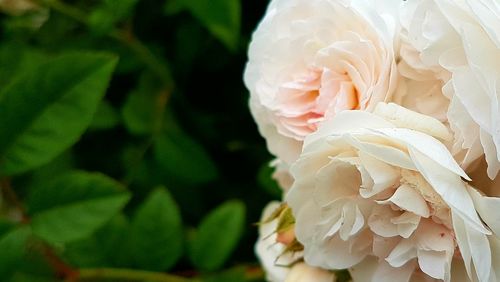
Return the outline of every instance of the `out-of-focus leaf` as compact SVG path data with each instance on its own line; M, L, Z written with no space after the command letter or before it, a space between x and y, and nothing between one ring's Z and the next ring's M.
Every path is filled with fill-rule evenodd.
M27 248L26 253L22 259L22 261L15 266L15 272L10 279L6 280L5 277L2 277L2 281L16 282L55 282L59 280L57 280L55 270L48 260L43 248L37 243L40 243L36 240L29 240L26 245Z
M153 134L160 126L163 118L162 113L163 93L159 91L157 81L151 76L147 74L143 74L140 79L137 87L129 94L125 103L122 109L122 116L125 126L129 132L135 135L144 135Z
M167 2L165 9L166 13L170 14L178 12L184 9L189 10L193 16L199 20L212 34L222 42L231 50L236 50L238 46L238 42L240 33L241 9L239 0L172 0Z
M184 1L179 1L175 0L171 1L172 0L168 0L165 5L165 6L164 10L167 15L174 15L184 10L185 8L183 2Z
M189 246L189 256L194 265L198 268L203 270L210 271L216 270L220 268L230 256L237 244L243 232L245 219L245 208L244 204L238 201L229 201L220 206L210 213L207 217L203 219L194 237Z
M130 264L125 262L132 259L127 240L130 236L129 223L124 215L118 215L100 229L92 236L83 240L72 243L66 246L64 254L71 264L80 267L103 267L107 266L112 267L129 266Z
M13 228L15 224L11 222L4 219L0 219L0 237L7 233L9 231Z
M206 38L205 31L201 26L192 22L188 22L179 26L176 31L175 38L176 55L174 61L176 65L176 69L177 73L184 74L189 72L200 50L206 51L203 46L203 40Z
M98 54L82 53L78 54L63 55L17 77L14 82L0 92L0 173L8 175L21 173L47 163L76 142L91 122L98 105L105 92L112 73L117 61L113 56Z
M246 277L246 271L244 267L238 267L236 268L227 270L212 276L210 276L205 279L202 280L205 282L242 282L249 281Z
M12 282L58 282L58 280L50 276L43 275L39 275L24 273L16 273L7 281Z
M198 184L208 182L216 179L218 175L217 168L208 154L202 146L181 131L170 130L157 137L154 144L154 154L156 159L162 168L173 177L175 177L188 184Z
M4 88L15 76L20 74L23 72L27 72L32 70L43 63L45 63L49 58L48 56L38 50L29 48L17 42L8 42L0 45L0 89Z
M107 222L120 211L130 198L129 194L115 181L101 174L81 172L72 172L59 177L52 182L36 188L30 196L28 203L29 212L32 216L32 226L34 234L51 243L67 243L88 237Z
M175 264L182 254L183 246L183 232L180 213L174 200L165 188L158 188L150 194L150 195L138 209L132 221L132 234L133 256L137 265L144 269L159 271L167 270Z
M96 33L101 35L106 33L110 31L115 25L117 23L125 19L131 15L136 4L137 4L138 0L104 0L98 8L94 9L89 18L89 23L91 27Z
M25 226L24 227L16 228L5 234L0 238L0 277L4 278L8 277L16 270L16 266L20 263L26 252L26 243L30 235L30 229Z
M100 130L109 129L115 127L120 121L120 117L115 109L111 104L104 100L100 104L95 114L92 122L89 128L95 130Z

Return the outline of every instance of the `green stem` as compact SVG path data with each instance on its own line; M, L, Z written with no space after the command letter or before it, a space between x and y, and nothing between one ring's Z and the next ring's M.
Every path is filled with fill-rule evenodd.
M93 281L97 279L113 280L124 281L140 281L163 282L199 282L199 280L191 279L173 275L162 273L139 270L125 269L101 268L97 268L95 269L81 269L78 276L79 280L86 281Z

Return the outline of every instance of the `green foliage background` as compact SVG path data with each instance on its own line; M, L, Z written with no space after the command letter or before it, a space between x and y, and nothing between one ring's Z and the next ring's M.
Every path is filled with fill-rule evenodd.
M248 94L243 85L242 76L251 33L264 13L268 1L260 0L16 0L2 2L0 52L0 281L264 281L253 251L257 230L253 224L258 221L263 206L270 200L279 198L281 192L270 178L269 155L248 110ZM20 10L11 3L29 3L27 10Z

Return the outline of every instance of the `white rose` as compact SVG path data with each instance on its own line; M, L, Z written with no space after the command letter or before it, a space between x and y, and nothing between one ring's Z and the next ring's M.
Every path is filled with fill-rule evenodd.
M389 100L395 86L396 71L393 50L394 26L394 17L382 16L375 12L384 3L365 0L342 1L318 0L272 0L266 14L253 36L249 51L249 60L245 73L245 83L251 94L250 106L261 133L265 137L269 150L279 158L289 164L298 158L305 137L316 130L320 123L342 111L355 109L372 110L377 102Z
M394 104L380 103L373 113L361 111L347 111L340 113L332 120L325 122L317 131L306 138L301 156L290 168L295 181L286 199L296 218L296 237L304 246L304 257L308 264L328 269L356 268L358 264L373 257L379 258L371 276L365 275L374 281L407 281L420 272L428 278L450 281L452 273L452 262L458 259L465 266L469 275L479 281L493 281L500 278L500 267L499 260L500 213L494 212L500 205L499 198L489 198L482 195L462 179L470 179L456 162L442 141L450 138L447 127L435 119L406 109Z
M433 114L437 117L442 117L441 109L447 108L446 118L455 134L454 153L465 169L475 160L484 154L488 163L488 175L492 180L500 169L500 3L496 0L414 0L404 2L401 13L402 35L400 72L408 79L408 93L397 102L428 114Z

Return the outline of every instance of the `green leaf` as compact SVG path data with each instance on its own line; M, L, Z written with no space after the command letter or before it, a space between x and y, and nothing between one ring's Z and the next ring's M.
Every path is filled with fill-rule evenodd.
M60 281L52 277L44 275L38 275L23 273L17 273L13 275L13 277L8 281L11 282L56 282Z
M21 173L47 163L76 142L91 122L94 114L105 91L117 61L115 57L106 55L82 54L64 55L25 73L17 77L14 82L0 92L0 172L5 175L9 175Z
M2 88L10 82L12 78L24 72L32 70L48 60L48 56L35 49L31 49L17 42L8 42L2 44L0 47L0 88Z
M138 209L132 221L132 231L133 256L138 266L144 269L156 271L161 271L170 269L175 264L182 254L183 248L183 232L180 213L174 200L164 187L154 190L150 195Z
M217 168L208 154L203 147L194 140L180 131L172 130L168 132L164 133L156 138L154 145L154 154L157 161L165 172L186 183L195 185L196 184L204 183L215 180L218 175Z
M2 218L0 218L0 237L2 236L8 232L13 228L15 224L12 222Z
M210 276L205 279L202 280L205 282L239 282L254 281L251 279L247 279L246 276L246 270L244 266L240 266L228 270L224 270L223 272Z
M26 243L30 235L30 230L27 226L14 229L0 237L0 277L4 278L11 275L15 271L18 264L20 264L26 252Z
M227 46L230 50L234 51L237 49L239 40L241 19L241 8L239 0L176 0L172 1L168 1L165 7L165 11L168 15L179 11L183 9L189 10L194 17L198 19L212 34Z
M230 256L241 237L243 232L245 219L245 207L243 203L238 201L229 201L220 206L210 213L207 217L203 219L193 240L190 245L189 252L190 259L197 268L208 271L218 270Z
M132 259L128 242L127 241L129 237L130 229L129 223L124 215L120 214L114 217L111 221L101 228L92 236L76 242L68 244L65 249L64 255L72 265L82 268L101 267L127 266L130 264L124 262Z
M89 18L89 24L93 31L100 35L106 34L108 32L113 28L115 24L125 19L131 15L136 4L137 4L138 0L104 0L100 6L92 12Z
M111 104L104 100L100 104L95 114L92 122L89 128L95 130L101 130L110 129L116 126L120 121L120 117L116 110Z
M162 121L162 101L163 97L158 88L157 82L150 74L143 74L140 79L137 86L128 96L122 108L122 115L125 126L130 133L136 135L144 135L153 134L155 130L159 129Z
M34 234L51 243L67 243L88 237L107 222L121 210L131 197L117 182L101 174L82 172L72 172L61 176L44 186L37 187L30 196L28 202L29 213L32 214L32 226Z

